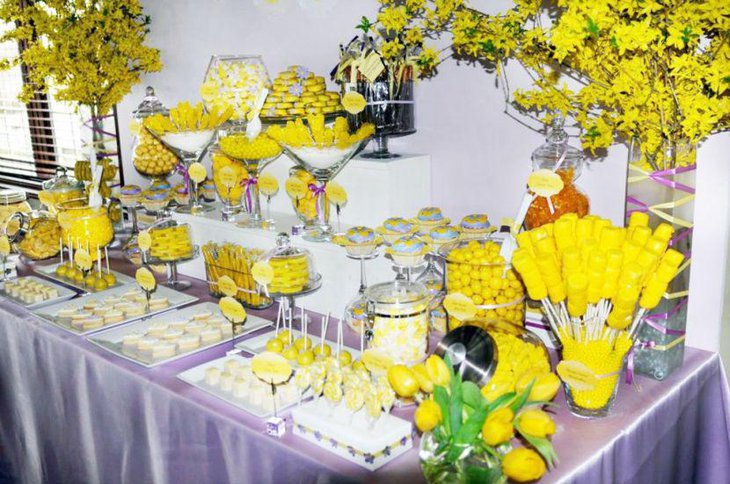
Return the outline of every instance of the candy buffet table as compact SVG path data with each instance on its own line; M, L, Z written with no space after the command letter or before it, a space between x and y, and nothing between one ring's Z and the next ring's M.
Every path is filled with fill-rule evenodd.
M341 482L345 481L414 482L422 481L415 448L372 474L288 433L281 441L264 435L264 422L200 391L176 378L179 372L224 355L229 346L223 345L154 369L147 369L119 358L84 340L42 321L7 300L1 300L0 311L0 461L8 462L10 475L22 482L162 482L180 483L227 482ZM636 387L622 384L614 414L603 420L582 420L568 414L561 393L556 400L558 432L553 440L561 462L558 468L544 477L543 482L725 482L730 474L730 394L718 355L688 348L683 368L663 383L640 378ZM204 283L195 280L191 291L205 300L209 299ZM113 266L127 273L132 271L120 261ZM256 314L275 317L274 310Z

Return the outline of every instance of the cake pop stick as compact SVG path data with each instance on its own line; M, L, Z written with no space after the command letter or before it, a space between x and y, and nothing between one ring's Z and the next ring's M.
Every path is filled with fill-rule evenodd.
M325 320L325 316L321 316L320 340L320 353L323 354L324 350L324 343L326 332Z
M106 266L106 270L109 275L110 273L109 259L108 252L108 246L105 246L104 249Z
M60 258L60 265L63 265L63 242L62 237L59 237Z
M342 330L342 321L341 318L338 322L337 331L336 353L336 356L339 362L340 351L342 344L342 337L343 339Z
M278 336L279 329L281 320L283 316L283 306L281 301L280 300L278 307L277 316L275 326L275 336Z
M288 319L289 325L288 327L289 331L288 340L288 344L291 345L293 341L293 313L291 305L288 309Z
M363 322L362 325L360 333L360 350L361 356L364 351L364 346L365 330L365 326Z
M99 246L97 244L97 270L99 278L103 277L102 276L102 270L101 265L102 267L101 256L101 251Z

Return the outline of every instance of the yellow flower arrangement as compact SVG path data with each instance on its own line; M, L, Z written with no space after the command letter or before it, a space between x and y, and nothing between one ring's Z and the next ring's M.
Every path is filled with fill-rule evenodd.
M530 74L534 84L528 89L515 91L512 103L528 114L538 114L544 123L556 115L571 116L581 128L583 147L593 151L610 146L618 139L640 141L643 158L655 167L664 166L661 148L664 142L695 144L712 134L730 128L730 5L726 0L697 2L644 0L607 0L599 2L576 0L515 0L513 8L497 15L488 15L469 7L465 0L428 0L410 8L407 0L381 0L381 13L391 25L398 26L393 13L404 6L409 22L402 29L414 39L413 30L420 30L424 38L434 39L445 33L451 34L450 55L490 64L501 74L503 61L515 58ZM424 74L433 74L443 58L424 48L420 65Z
M0 70L20 64L26 65L31 83L24 85L20 98L24 103L31 99L35 90L47 91L52 86L57 100L76 102L94 107L94 115L104 115L129 92L132 86L138 82L142 73L159 71L162 67L158 50L144 45L150 22L138 0L38 0L22 6L19 0L0 1L0 18L17 26L1 36L0 41L22 42L24 46L19 57L0 61Z

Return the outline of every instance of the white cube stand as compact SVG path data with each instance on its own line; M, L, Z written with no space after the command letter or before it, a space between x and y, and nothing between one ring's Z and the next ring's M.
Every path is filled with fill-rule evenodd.
M349 200L341 215L342 231L353 225L365 225L374 228L391 216L414 217L420 208L430 205L430 155L405 155L394 160L378 161L356 158L346 166L336 180L347 189ZM282 188L292 162L281 158L266 169L279 179L282 190L272 201L272 218L276 220L276 231L241 228L232 223L222 221L219 202L215 211L196 216L176 213L172 216L180 222L190 224L195 244L203 246L207 242L232 242L248 247L269 250L275 246L276 235L281 232L291 233L291 227L301 223L294 214L290 200ZM356 296L360 278L360 265L358 261L347 258L344 249L333 244L308 242L296 236L291 239L295 245L308 249L312 252L317 269L323 276L322 286L316 293L297 299L297 305L303 305L306 309L325 314L331 312L334 317L341 318L347 304ZM395 276L389 260L382 257L365 263L369 284L392 280ZM179 266L179 273L206 280L203 256ZM337 229L336 217L333 210L330 222Z

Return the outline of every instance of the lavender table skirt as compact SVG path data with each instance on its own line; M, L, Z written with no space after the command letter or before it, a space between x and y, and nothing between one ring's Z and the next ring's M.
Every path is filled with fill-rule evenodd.
M10 464L10 473L21 482L125 483L324 482L360 481L385 482L418 482L422 480L415 449L372 474L290 434L280 441L265 436L263 422L176 379L177 373L224 354L228 346L214 348L153 370L139 367L40 320L8 301L0 301L0 456ZM718 355L689 348L682 369L663 383L640 378L638 387L622 384L613 416L600 420L581 420L567 413L562 394L558 396L557 422L559 428L554 440L561 462L558 468L545 476L543 482L615 483L726 482L730 479L730 428L729 391ZM202 286L193 289L202 293Z

